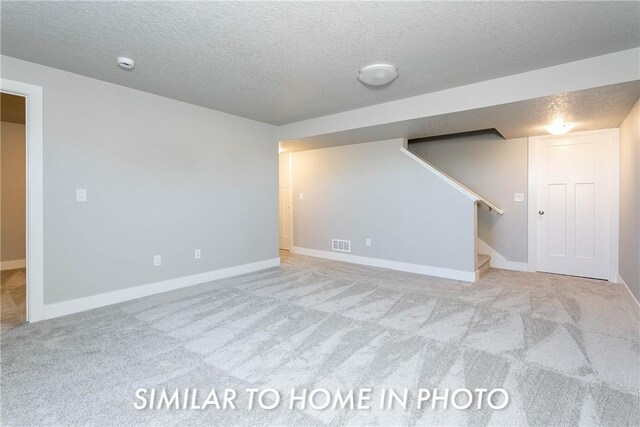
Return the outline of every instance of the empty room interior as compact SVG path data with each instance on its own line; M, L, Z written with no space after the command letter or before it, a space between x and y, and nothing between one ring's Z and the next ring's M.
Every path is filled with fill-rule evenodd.
M0 1L1 150L0 421L3 425L139 425L630 426L640 423L640 1L547 2L189 1Z

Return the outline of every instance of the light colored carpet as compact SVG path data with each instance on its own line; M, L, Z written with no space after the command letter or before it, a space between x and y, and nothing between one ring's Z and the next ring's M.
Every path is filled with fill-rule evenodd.
M15 326L25 322L26 310L26 272L24 268L21 269L6 270L0 272L0 319L1 331L6 331Z
M2 335L2 424L193 425L361 425L640 425L639 309L621 286L599 281L536 273L520 273L491 269L474 285L311 258L284 255L282 267L189 288L35 324L16 326ZM241 399L235 411L133 410L136 388L170 388L266 388L359 388L504 388L510 392L510 404L505 410L399 410L339 411L288 410L286 403L272 411L244 409Z

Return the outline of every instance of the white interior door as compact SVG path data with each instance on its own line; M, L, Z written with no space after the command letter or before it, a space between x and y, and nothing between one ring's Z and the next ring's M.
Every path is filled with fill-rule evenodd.
M537 212L537 270L546 272L605 279L609 278L610 246L609 228L610 222L610 150L609 135L602 132L539 138L535 138L537 194L536 201L533 207Z
M280 249L289 250L291 249L292 212L291 209L292 202L291 195L291 153L281 153L279 159L279 235Z

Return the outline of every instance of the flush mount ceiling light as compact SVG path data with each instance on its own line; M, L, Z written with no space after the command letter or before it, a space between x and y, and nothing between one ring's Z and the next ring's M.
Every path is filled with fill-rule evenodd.
M547 132L553 135L562 135L567 133L572 130L576 126L572 123L566 123L561 119L557 119L545 128Z
M125 57L118 57L117 60L117 65L126 70L131 70L135 67L135 63L132 59Z
M397 78L399 74L398 72L398 68L388 64L373 64L362 68L359 72L358 79L364 84L372 86L380 86L388 84Z

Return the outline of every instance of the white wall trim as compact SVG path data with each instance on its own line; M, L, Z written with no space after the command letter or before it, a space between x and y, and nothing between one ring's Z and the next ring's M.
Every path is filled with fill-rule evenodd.
M100 294L52 304L44 305L44 319L49 319L131 300L183 288L239 275L280 266L280 257L265 260L212 271L143 285Z
M477 239L478 247L478 253L483 254L489 255L491 257L490 264L491 267L496 268L517 271L528 272L528 263L524 262L520 262L510 261L481 239L479 238Z
M43 201L44 197L43 164L43 89L39 86L6 79L0 79L0 91L26 97L26 160L27 180L26 184L27 192L26 202L27 206L26 254L27 280L26 316L28 322L35 322L44 319L44 220Z
M289 159L289 172L291 200L290 225L291 223L290 240L290 253L295 245L295 239L294 230L295 226L294 222L295 218L294 211L294 176L294 165L295 153L291 152Z
M609 192L610 196L609 217L609 245L609 281L614 283L618 281L619 236L619 129L612 128L591 131L573 132L567 135L606 135L609 139L610 166L609 175ZM528 142L528 193L527 198L528 220L528 271L533 272L537 271L537 261L536 257L537 245L537 202L536 161L537 155L536 142L540 140L551 139L566 137L566 135L558 136L548 135L546 136L529 137Z
M610 250L609 254L610 258L609 281L616 284L619 277L619 208L620 204L619 191L620 168L619 145L619 128L609 129L609 139L610 161L611 163L609 172L610 182L610 225L609 229L610 235Z
M25 258L20 260L14 260L4 261L0 262L0 271L10 270L14 269L25 268L26 266L26 262Z
M354 255L314 249L304 248L293 246L291 252L297 254L332 260L388 269L450 279L468 282L476 282L476 271L472 272L415 264Z
M293 245L293 186L292 171L293 153L282 152L278 156L278 171L280 176L280 164L283 156L287 158L288 174L288 187L282 187L279 179L278 189L287 188L289 198L291 205L289 211L284 213L280 211L280 199L279 202L279 207L278 228L280 225L280 220L283 214L286 216L290 230L288 238L288 251ZM281 248L281 242L280 229L279 232L279 249L282 250L285 248Z
M617 277L617 283L621 284L625 287L627 291L630 295L633 301L640 307L640 303L633 293L631 291L629 287L624 280L619 274Z
M449 184L453 188L473 201L476 202L481 198L466 187L436 167L410 151L406 147L401 147L400 150L406 155L428 170L442 180ZM405 144L406 146L406 139Z
M478 269L476 269L474 273L474 282L477 282L480 278L480 270Z
M536 217L537 195L537 182L536 163L535 159L537 154L535 141L535 137L528 137L528 179L527 200L528 246L528 272L537 272L537 224Z

